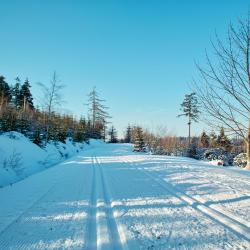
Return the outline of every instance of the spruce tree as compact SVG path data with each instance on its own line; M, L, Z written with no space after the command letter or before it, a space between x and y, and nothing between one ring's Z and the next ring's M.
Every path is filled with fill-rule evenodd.
M67 137L67 133L66 129L62 126L61 125L58 129L56 140L61 141L59 142L65 143Z
M203 148L208 148L209 146L209 136L203 131L200 137L200 143Z
M115 126L111 126L111 127L109 131L110 140L108 141L111 143L117 143L118 141L117 136L117 132L115 128L113 127Z
M19 77L16 77L16 82L13 88L12 89L12 101L11 101L16 110L19 110L22 105L22 100L20 91L21 85L21 81Z
M135 129L134 147L134 151L139 152L145 152L146 150L144 141L143 132L142 128L138 126Z
M227 136L226 137L225 132L223 126L220 131L220 133L217 138L217 142L216 140L218 146L228 151L230 151L232 147L231 143Z
M28 114L24 112L18 112L18 117L16 125L16 129L14 129L21 133L25 135L29 134L28 133L31 129L31 120L28 118L30 118Z
M212 148L216 148L217 146L217 136L213 130L210 134L210 145Z
M85 135L85 139L86 137L85 141L88 142L89 142L89 139L92 138L92 129L91 120L88 118L86 122Z
M11 109L8 109L2 113L0 117L0 130L4 132L13 131L17 131L17 120L18 122L17 113L15 110Z
M125 139L125 143L131 143L132 139L132 131L130 130L132 130L129 124L126 131Z
M51 127L49 131L49 135L48 139L51 140L55 141L59 141L63 143L65 143L65 141L67 137L67 129L63 121L63 117L58 114L52 113L51 120Z
M190 93L192 94L186 94L184 100L181 105L181 111L184 112L177 117L186 116L188 117L188 125L189 129L188 136L188 144L190 147L191 139L191 125L192 121L196 122L198 121L199 113L200 113L198 105L198 100L195 93Z
M86 118L81 117L79 122L76 126L73 139L76 142L81 142L86 141L88 140L87 123L85 119Z
M28 79L26 79L24 83L21 87L20 92L20 102L21 102L20 104L24 111L28 110L27 109L27 108L30 109L34 109L33 98L31 93L30 88L31 87Z

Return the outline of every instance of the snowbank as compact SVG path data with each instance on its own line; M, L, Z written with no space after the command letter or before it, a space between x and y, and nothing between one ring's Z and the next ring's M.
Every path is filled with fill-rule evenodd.
M17 132L8 132L0 135L0 187L2 187L11 184L27 177L33 174L43 170L57 163L74 155L83 150L83 143L74 143L71 139L67 139L65 144L60 142L54 143L55 142L48 143L46 147L43 149L33 143L27 138L23 135Z

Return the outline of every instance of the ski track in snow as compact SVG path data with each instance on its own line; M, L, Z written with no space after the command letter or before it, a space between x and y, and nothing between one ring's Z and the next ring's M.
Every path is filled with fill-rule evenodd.
M233 220L240 223L244 226L246 226L249 230L250 226L250 222L249 222L245 220L240 217L239 217L228 211L224 211L226 210L222 208L218 205L212 204L211 205L207 205L208 207L212 208L218 212L219 212L229 217ZM223 183L221 184L217 181L216 182L203 177L202 179L206 181L217 185L218 184L219 184L223 186L227 189L232 190L235 192L236 192L232 187L228 187L227 185ZM205 199L199 196L198 196L194 198L196 200L205 205L206 205L207 202ZM200 180L201 178L194 174L192 176L193 179ZM249 186L250 189L250 185L247 185L246 182L242 182L245 184L246 184L246 188ZM247 195L250 199L250 195L246 194Z
M86 249L103 249L124 250L128 249L125 237L121 227L116 220L114 212L112 208L110 195L104 174L102 165L97 157L92 157L92 166L93 170L92 179L92 191L90 199L90 203L88 221L87 233L88 231Z
M230 200L240 200L241 196L245 198L241 201L246 201L250 199L250 187L249 178L246 179L245 176L240 173L238 173L233 170L229 168L220 168L212 166L208 167L212 168L214 173L210 179L203 173L199 173L201 169L203 171L202 167L198 172L196 168L195 171L190 171L189 176L185 176L187 180L191 179L192 181L196 180L196 183L201 183L215 187L221 188L222 191L226 191L230 197L228 198L227 202L218 204L213 204L213 202L217 201L217 194L213 193L212 197L205 194L199 195L195 189L193 193L192 190L187 190L187 193L201 203L208 204L208 206L220 212L225 214L229 217L245 225L249 228L250 226L250 222L247 221L250 217L248 210L244 211L244 207L237 207L241 209L235 210L235 206L231 207ZM176 166L179 168L191 168L186 164L180 164L178 165L170 164L170 167ZM244 216L237 216L233 213L239 213L239 210L242 210ZM192 167L198 166L200 169L201 163L193 163ZM227 173L233 172L233 178ZM178 180L177 183L175 181L174 185L178 184ZM234 208L233 212L229 211ZM182 175L182 171L180 171L181 176ZM250 173L246 173L250 176ZM226 192L223 194L226 195Z
M137 168L141 171L147 176L148 176L154 181L160 185L165 190L181 200L185 202L194 208L198 210L206 215L210 218L217 222L221 223L224 226L237 233L242 237L250 241L250 229L248 225L249 223L242 220L242 219L215 207L214 208L207 206L205 201L201 199L194 198L182 192L176 188L172 185L168 183L164 180L158 177L153 174L148 172L143 168ZM128 163L132 163L133 165L133 162L126 162Z
M78 156L39 174L32 176L21 182L15 184L11 187L0 189L0 249L79 249L93 250L166 249L250 249L250 235L249 220L250 206L242 207L249 200L250 174L242 170L212 167L204 163L185 158L156 156L132 153L131 145L117 144L100 144Z
M92 180L91 193L89 206L88 213L87 232L86 236L87 242L85 248L88 249L96 249L97 245L96 244L97 237L96 232L96 201L97 197L96 192L96 169L94 163L94 159L93 156L91 160L92 162Z

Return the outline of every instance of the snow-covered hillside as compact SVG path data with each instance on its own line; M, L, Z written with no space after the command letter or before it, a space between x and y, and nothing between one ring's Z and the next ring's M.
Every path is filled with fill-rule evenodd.
M217 167L187 158L157 156L132 153L131 146L124 144L105 144L97 143L91 148L68 160L13 185L0 189L0 249L136 249L250 249L250 172L237 168L227 168Z
M53 142L50 143L43 149L33 143L27 138L23 135L19 133L15 132L8 132L0 135L0 188L9 184L12 184L33 174L43 170L57 163L70 157L83 150L83 143L73 143L68 138L65 144L58 142L56 144Z

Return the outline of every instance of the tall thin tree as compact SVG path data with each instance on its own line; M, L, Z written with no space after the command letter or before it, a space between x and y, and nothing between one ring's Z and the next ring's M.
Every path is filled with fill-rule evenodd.
M200 110L199 112L198 100L196 94L196 93L192 92L194 93L186 94L184 100L181 105L181 108L182 114L178 115L178 117L185 116L188 118L188 145L190 148L191 140L191 124L193 121L196 122L198 121Z
M103 104L105 100L100 98L100 96L95 87L94 87L92 91L90 92L88 96L89 116L91 120L92 130L92 137L97 138L103 138L105 141L106 128L108 119L111 118L107 111L108 107Z

